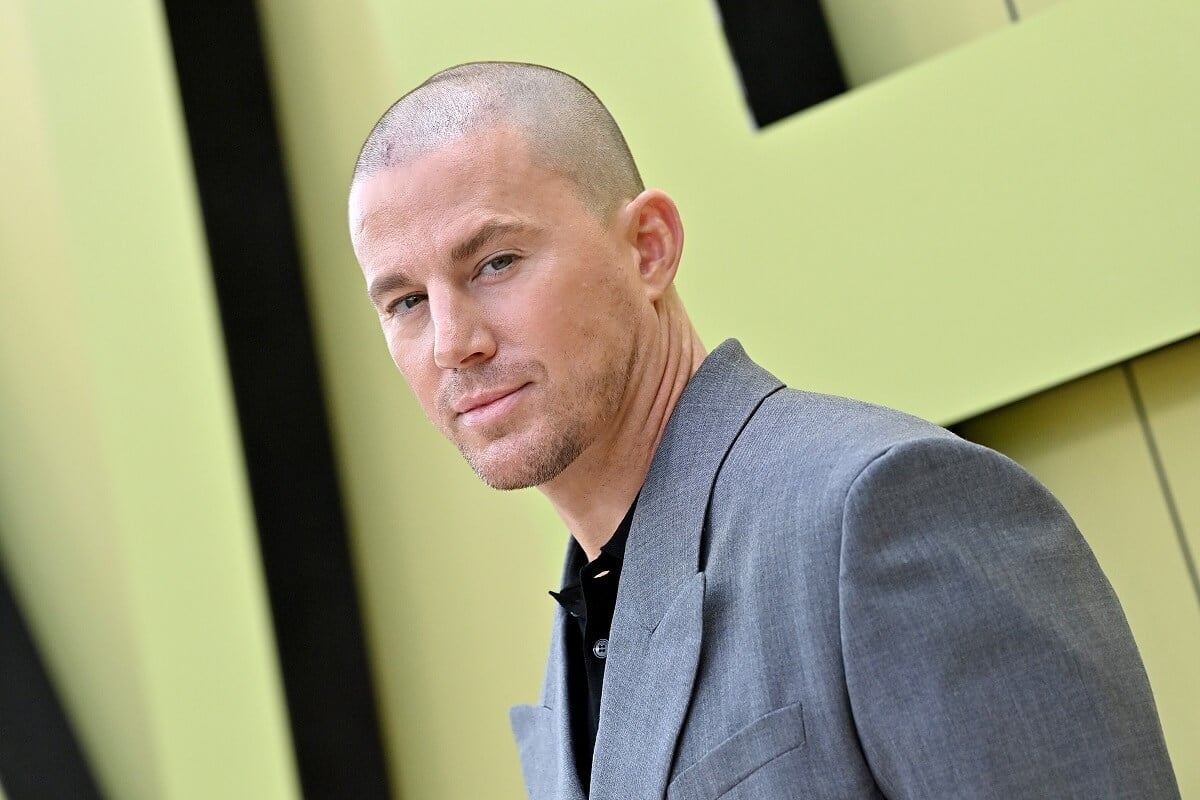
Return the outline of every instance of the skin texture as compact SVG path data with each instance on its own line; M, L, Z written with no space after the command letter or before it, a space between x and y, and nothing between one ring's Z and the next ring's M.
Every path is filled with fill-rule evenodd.
M514 130L499 123L467 135L440 148L354 183L350 200L351 236L392 357L432 423L458 447L481 478L498 489L537 486L549 499L590 558L594 558L636 496L677 398L705 355L672 284L682 251L683 233L675 205L662 191L644 190L604 219L587 205L567 176L532 161L525 143Z

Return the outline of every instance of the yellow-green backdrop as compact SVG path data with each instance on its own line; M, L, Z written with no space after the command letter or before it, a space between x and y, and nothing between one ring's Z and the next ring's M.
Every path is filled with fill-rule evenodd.
M760 132L751 129L713 6L706 2L510 3L259 0L340 466L392 779L401 798L519 797L521 785L505 709L537 696L564 531L535 492L500 495L481 488L455 452L430 430L388 360L346 241L344 204L347 175L360 140L390 100L431 72L456 61L490 58L540 61L577 73L612 105L649 181L677 197L689 232L681 289L708 344L739 335L753 355L793 385L865 397L949 423L1186 338L1200 328L1200 159L1189 140L1200 122L1199 8L1189 0L1071 0L1058 4L1019 0L1016 26L1003 2L828 0L827 13L853 92ZM3 0L0 70L6 91L0 227L0 554L100 782L112 798L298 797L297 784L165 29L157 3L137 0L102 10L76 1ZM1065 498L1118 588L1147 661L1185 796L1200 797L1200 720L1194 664L1200 659L1200 610L1146 438L1152 433L1190 535L1200 532L1196 354L1188 344L1085 378L962 427L1022 459ZM1130 387L1143 390L1141 417Z
M151 0L106 4L6 1L0 4L0 76L5 92L0 108L0 270L0 558L99 782L110 798L296 797L296 783L236 426L161 6Z

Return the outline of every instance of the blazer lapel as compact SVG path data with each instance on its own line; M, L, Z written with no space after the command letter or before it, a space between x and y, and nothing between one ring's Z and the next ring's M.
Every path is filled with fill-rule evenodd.
M638 800L663 798L679 733L689 705L702 643L704 584L701 544L709 500L719 469L737 436L766 396L783 387L777 379L752 363L736 340L728 340L708 356L681 396L659 446L638 501L626 549L611 632L590 791L591 800ZM565 708L565 676L560 674L561 693L558 704ZM570 736L560 727L566 742Z

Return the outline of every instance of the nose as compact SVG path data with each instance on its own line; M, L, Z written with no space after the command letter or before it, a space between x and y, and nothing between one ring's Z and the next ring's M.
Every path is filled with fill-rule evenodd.
M482 311L471 298L453 292L449 292L441 296L429 298L434 337L433 352L435 364L442 369L462 369L491 359L495 352L495 342Z

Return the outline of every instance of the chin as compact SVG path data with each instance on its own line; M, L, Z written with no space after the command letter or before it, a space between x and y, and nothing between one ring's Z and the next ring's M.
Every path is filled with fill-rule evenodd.
M496 441L478 450L469 450L460 444L460 450L478 477L491 488L507 491L539 486L552 480L568 467L583 450L581 437L564 435L549 441L519 442Z
M472 464L475 473L486 485L493 489L501 491L509 491L536 487L545 481L538 480L536 476L485 471Z

